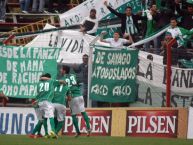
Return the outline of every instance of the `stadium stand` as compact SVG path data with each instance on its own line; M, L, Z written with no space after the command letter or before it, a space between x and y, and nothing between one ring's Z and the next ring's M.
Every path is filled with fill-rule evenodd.
M4 23L0 23L0 32L2 32L0 36L15 34L33 32L41 31L47 23L57 27L59 27L59 19L58 14L54 13L48 13L50 14L44 13L26 13L28 14L21 13L19 2L19 0L8 0L7 7L8 13L6 13L6 22ZM99 23L99 27L107 27L107 25L115 25L119 24L120 25L121 20L117 17L109 20L101 20ZM34 37L35 36L18 39L11 40L9 43L11 45L18 45L16 46L24 45L30 42ZM139 22L138 20L140 32L139 30L140 39L143 39L144 37L143 33L141 33L145 30L143 30L146 26L142 25L147 22L146 21L144 22L140 20ZM84 1L74 0L70 0L69 4L67 5L69 10L70 9L76 6L82 2ZM169 10L171 9L173 13L175 6L174 0L171 4L169 0L165 1L162 1ZM193 54L192 43L191 41L187 51L189 54ZM186 9L186 4L183 0L180 4L182 9ZM150 48L149 52L154 53L154 47L152 43L150 43ZM80 25L74 25L76 26L71 26L66 29L78 29ZM58 7L58 4L54 2L54 7ZM181 15L175 12L175 14L178 14L177 17L181 17ZM144 51L143 46L139 46L142 51L143 49ZM157 12L159 13L160 11L158 8ZM160 55L164 55L161 52ZM13 101L17 102L17 99ZM26 104L25 100L24 101Z
M30 13L30 12L26 14L25 13L21 13L20 7L19 0L8 0L7 5L6 22L4 23L0 23L1 29L0 27L0 32L5 32L10 31L16 28L28 25L32 23L34 23L45 19L49 19L50 18L52 22L51 24L57 26L58 26L58 21L54 21L56 20L54 18L58 16L58 14L50 13L49 14L45 13ZM68 9L70 9L78 5L79 3L79 1L77 0L70 0L70 2L68 5L67 3ZM54 3L53 7L57 7L59 5L56 3Z

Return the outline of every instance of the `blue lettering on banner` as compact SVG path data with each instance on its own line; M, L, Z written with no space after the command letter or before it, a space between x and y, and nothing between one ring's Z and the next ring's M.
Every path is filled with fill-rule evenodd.
M22 128L22 122L23 114L17 115L19 114L13 113L12 118L12 123L11 134L14 134L15 130L16 127L16 134L21 134Z
M28 134L32 133L32 132L34 128L34 124L35 118L34 114L31 114L31 113L27 115L26 118L25 129L25 133ZM33 121L33 122L32 123L32 121Z
M0 134L7 134L8 130L9 119L9 115L7 112L6 115L5 120L4 118L5 114L3 113L1 113L0 118Z

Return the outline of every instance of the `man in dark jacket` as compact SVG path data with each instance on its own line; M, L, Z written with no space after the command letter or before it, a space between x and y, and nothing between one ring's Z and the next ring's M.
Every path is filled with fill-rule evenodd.
M83 82L82 91L86 107L87 105L87 101L88 85L88 60L89 58L87 54L84 54L82 58L83 62L82 64L81 62L81 64L77 66L75 63L73 66L73 70L77 73L81 73L82 75L82 84Z
M161 7L155 14L154 12L153 19L155 21L156 25L155 24L155 29L158 31L162 29L167 26L170 22L170 19L175 16L173 11L174 10L170 9L170 7L165 4L167 4L166 2L168 1L165 1L165 3L162 3ZM158 38L157 36L158 44L158 48L162 47L161 46L161 42L164 38L164 34L160 35Z
M108 5L106 0L104 3L104 4L109 10L110 12L114 14L121 19L121 31L123 36L126 35L128 36L129 34L132 38L134 43L135 41L136 43L136 36L139 32L138 20L144 19L143 18L143 17L139 15L132 14L132 9L131 7L127 7L125 10L125 13L120 13L115 10Z
M187 1L187 10L185 9L181 9L180 7L179 0L175 0L176 4L175 3L176 10L180 16L182 16L181 22L180 25L182 27L189 30L193 28L193 1L191 5L191 3Z
M187 9L181 9L180 7L179 0L175 0L175 6L176 10L181 17L182 15L181 21L179 25L184 28L188 30L192 29L193 27L193 1L191 0L187 0L186 6L187 4ZM192 45L190 41L188 41L187 45L190 49L192 46Z

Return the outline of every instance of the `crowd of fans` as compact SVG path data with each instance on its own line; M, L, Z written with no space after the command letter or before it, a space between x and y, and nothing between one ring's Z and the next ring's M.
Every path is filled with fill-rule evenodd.
M180 36L179 38L185 41L180 30L182 28L190 31L193 27L193 0L141 0L141 10L134 14L132 9L133 8L129 6L126 8L124 13L120 13L116 11L113 7L108 4L108 1L104 1L104 4L109 11L120 19L121 23L121 32L117 35L115 34L114 36L122 37L128 40L126 44L122 43L123 39L117 40L113 39L109 42L110 39L104 40L106 39L100 39L104 42L105 41L109 43L113 43L115 47L123 45L129 45L138 41L145 38L152 36L157 32L161 30L171 23L171 19L177 19L176 27L174 31L170 29L170 31L172 38ZM67 4L69 4L71 0L59 0L55 1L51 0L19 0L21 12L26 13L62 13L68 10ZM165 50L165 33L160 35L149 42L147 42L143 45L139 46L142 50L155 53L159 55L163 55ZM80 26L80 32L87 33L91 35L95 35L97 31L98 27L98 20L96 17L97 10L93 9L90 11L90 15L83 20ZM0 23L5 22L5 18L6 6L7 0L0 0ZM189 51L193 47L191 39L191 35L189 38L190 40L183 44L184 52L188 48ZM176 47L181 47L181 45L176 45ZM80 3L85 0L79 0ZM184 56L179 58L185 58ZM53 4L57 3L57 5ZM118 44L116 44L116 40ZM189 59L190 57L186 58Z
M114 32L113 38L109 38L105 39L103 37L106 33L102 31L100 41L109 43L113 47L120 48L125 45L127 46L146 38L152 38L152 41L145 41L144 45L137 46L142 50L164 56L163 63L166 64L166 58L167 54L166 51L166 47L169 42L169 40L176 39L176 43L172 47L172 64L177 66L179 60L183 59L187 60L191 60L193 57L193 44L192 40L193 32L193 0L141 0L141 6L142 10L134 14L131 6L127 6L124 13L117 12L113 7L108 4L108 1L104 1L104 4L109 11L120 19L121 23L121 32ZM95 15L96 15L97 11L95 9L91 9L89 17L81 23L80 27L80 31L88 34L95 35L97 30L98 25L98 21ZM156 36L154 35L168 26L167 32Z
M163 55L164 59L163 63L166 64L166 48L167 44L171 39L176 38L176 44L172 48L172 65L178 65L178 60L183 59L190 60L192 57L193 44L191 39L193 35L193 1L191 0L142 0L141 6L142 4L143 9L135 14L134 15L132 11L132 7L128 6L125 10L125 13L120 13L113 9L113 7L109 5L107 1L104 2L104 4L110 12L116 15L121 21L121 30L120 35L125 39L129 40L130 44L134 43L140 40L146 38L151 37L154 39L151 41L147 41L144 45L140 45L139 48L147 52L152 52L159 55ZM104 43L105 41L110 43L110 45L116 47L119 45L119 48L125 44L120 42L122 38L118 39L115 31L114 38L110 40L114 42L109 42L109 37L107 40L101 39ZM170 25L167 31L161 35L154 37L154 33L155 34L160 31L164 28ZM141 20L141 28L139 25ZM122 41L123 42L123 38Z
M104 4L109 11L120 19L121 25L121 32L114 32L113 38L109 38L105 39L103 37L106 33L102 31L100 41L108 43L113 47L120 48L125 45L128 46L143 39L151 37L154 39L152 41L148 41L142 45L138 46L138 48L144 51L154 53L163 56L163 63L166 64L167 48L167 44L175 37L176 41L171 50L172 54L172 65L179 65L179 59L191 60L193 57L193 43L192 39L193 33L193 0L141 0L141 8L142 10L134 14L132 8L133 7L128 6L123 14L116 11L113 7L109 5L107 1L104 1ZM67 4L69 3L69 0L59 0L55 1L51 0L20 0L20 5L22 13L27 13L31 12L36 13L62 13L68 10ZM89 16L84 18L80 25L80 32L86 33L95 36L97 31L99 21L96 16L98 10L94 9L91 9ZM85 100L87 100L88 78L88 55L83 55L83 63L80 65L73 64L73 70L78 73L82 73L83 83L83 92ZM5 22L5 9L7 0L0 0L0 22ZM155 37L153 35L162 30L168 26L168 28L165 33L164 33ZM53 6L53 3L57 3L56 7ZM83 2L83 0L78 2Z

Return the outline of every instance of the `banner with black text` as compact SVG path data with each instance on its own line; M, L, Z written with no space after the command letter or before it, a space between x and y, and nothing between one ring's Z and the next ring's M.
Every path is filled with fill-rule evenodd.
M94 0L87 0L85 1L76 7L71 9L68 11L64 13L59 15L60 19L60 25L68 27L69 26L76 25L80 24L83 19L83 18L88 16L91 9L95 8L97 11L96 15L98 20L105 19L109 19L116 16L110 13L110 12L106 7L104 4L104 1ZM127 6L131 6L133 10L133 12L136 12L141 9L141 1L139 0L108 0L108 4L119 11L124 13L125 9Z
M149 54L146 57L149 55L151 55L153 60L148 60L150 59L145 58L145 55L143 53L139 53L138 69L137 74L137 90L138 101L133 104L130 105L132 106L157 107L165 107L166 105L166 66L160 63L163 60L155 55ZM193 89L193 69L186 69L182 68L172 67L171 84L171 106L176 107L182 107L193 106L193 93L192 95ZM156 59L160 60L160 62L156 61Z

